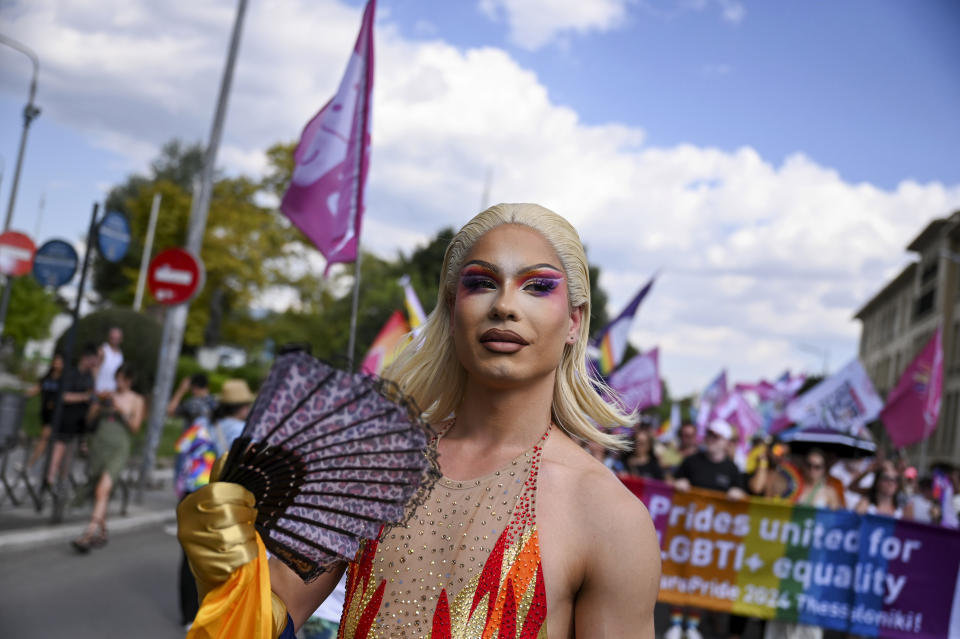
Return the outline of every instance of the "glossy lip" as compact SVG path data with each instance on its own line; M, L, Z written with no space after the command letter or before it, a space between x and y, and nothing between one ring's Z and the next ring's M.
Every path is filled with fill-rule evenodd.
M497 329L488 329L480 338L480 343L494 342L505 343L512 343L525 346L529 343L515 332L507 330Z

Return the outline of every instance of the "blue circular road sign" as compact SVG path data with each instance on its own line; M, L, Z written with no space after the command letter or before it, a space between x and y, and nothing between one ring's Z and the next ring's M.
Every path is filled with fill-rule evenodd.
M115 211L111 211L106 214L99 224L97 238L98 247L103 258L110 262L118 262L125 256L129 247L131 238L130 225L125 214Z
M77 252L72 245L65 241L55 239L44 243L36 252L33 264L33 275L43 286L57 288L69 282L77 271L79 260Z

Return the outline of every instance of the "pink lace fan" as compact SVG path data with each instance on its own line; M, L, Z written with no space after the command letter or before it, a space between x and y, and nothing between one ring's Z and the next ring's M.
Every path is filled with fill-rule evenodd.
M253 406L243 432L234 442L218 480L241 484L255 496L258 513L256 526L268 550L308 582L337 560L352 560L362 539L376 539L384 528L403 522L439 476L433 432L421 419L414 403L400 394L392 383L363 374L353 374L338 370L300 351L278 357Z

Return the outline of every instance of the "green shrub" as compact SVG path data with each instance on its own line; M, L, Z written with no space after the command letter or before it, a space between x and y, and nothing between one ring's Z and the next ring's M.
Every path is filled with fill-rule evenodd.
M98 346L104 343L110 327L119 327L124 333L122 348L124 360L132 366L136 372L137 378L135 388L139 393L147 394L152 390L155 378L162 331L160 324L147 315L128 309L113 308L94 312L80 319L75 326L74 359L86 343L91 343ZM57 340L56 349L60 352L64 352L68 331Z

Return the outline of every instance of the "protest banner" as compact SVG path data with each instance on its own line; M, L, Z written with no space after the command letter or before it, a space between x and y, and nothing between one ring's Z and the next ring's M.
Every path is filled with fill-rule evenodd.
M788 405L786 414L791 421L804 426L823 426L859 437L869 422L877 418L883 407L883 401L874 388L861 363L855 358L833 375L818 384Z
M660 600L675 605L690 606L755 617L815 625L868 637L930 639L960 636L960 534L956 530L848 511L833 511L768 499L730 500L720 493L692 490L683 493L662 482L623 477L624 483L647 505L660 541L662 564Z

